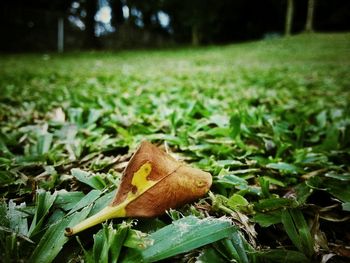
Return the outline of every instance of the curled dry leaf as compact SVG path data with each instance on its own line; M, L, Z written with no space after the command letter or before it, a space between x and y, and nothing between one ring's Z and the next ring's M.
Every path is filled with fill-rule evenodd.
M212 179L210 174L177 161L169 155L145 140L134 154L125 170L118 190L112 203L98 213L75 226L66 228L65 235L70 236L102 222L108 219L122 217L154 217L163 214L166 210L180 206L193 201L205 195L208 191L212 183Z

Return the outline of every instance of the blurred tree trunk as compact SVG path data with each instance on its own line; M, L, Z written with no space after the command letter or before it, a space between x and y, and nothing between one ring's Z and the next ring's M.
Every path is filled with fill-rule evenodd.
M117 27L124 23L123 8L123 4L121 0L111 0L109 1L110 5L112 14L112 19L111 23L114 28L117 29Z
M291 31L293 22L294 4L294 0L287 0L286 18L285 23L285 36L289 36L291 35Z
M85 34L84 47L90 49L98 48L98 41L97 37L95 33L95 24L96 26L95 16L97 11L98 5L98 0L87 0L85 6L86 13L85 24Z
M310 33L312 33L314 31L313 28L313 21L315 6L315 0L308 0L308 8L306 22L305 28L305 32Z
M200 43L200 34L199 29L197 24L193 24L192 27L192 45L194 46L198 46Z

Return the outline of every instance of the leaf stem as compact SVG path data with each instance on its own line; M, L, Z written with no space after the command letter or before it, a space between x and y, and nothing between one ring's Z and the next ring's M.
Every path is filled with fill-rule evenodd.
M67 227L65 230L65 236L71 236L76 234L86 229L96 225L105 221L109 219L120 217L123 217L125 214L124 206L123 205L119 205L114 207L112 206L108 206L103 209L94 215L84 220L78 224L73 227Z

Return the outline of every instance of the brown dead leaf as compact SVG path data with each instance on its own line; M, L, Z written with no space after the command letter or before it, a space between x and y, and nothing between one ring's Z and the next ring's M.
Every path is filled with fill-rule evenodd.
M167 210L171 208L175 208L195 200L205 195L208 191L211 185L212 181L211 175L208 173L179 162L169 155L150 143L145 141L140 146L131 159L125 170L119 187L116 195L111 204L95 215L85 220L74 227L66 229L65 235L70 236L102 222L108 219L120 217L154 217L162 214Z

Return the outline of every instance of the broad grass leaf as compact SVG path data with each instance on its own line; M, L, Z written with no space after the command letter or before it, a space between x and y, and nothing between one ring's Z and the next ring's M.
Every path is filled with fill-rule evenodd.
M102 116L103 112L103 110L97 109L89 109L88 115L87 118L87 123L85 124L89 125L93 124Z
M299 184L294 188L296 193L296 197L299 204L305 204L307 200L313 192L313 188L312 190L305 182Z
M271 249L269 250L256 252L256 256L257 260L258 263L270 263L268 262L275 263L285 262L292 263L309 263L310 259L306 257L303 253L296 251L287 250L283 249Z
M290 209L290 213L292 217L297 229L298 229L301 240L302 241L303 251L307 256L311 257L314 252L314 241L311 235L310 230L304 217L300 209Z
M193 216L189 216L173 222L173 223L151 234L149 238L154 240L153 245L142 251L142 256L145 262L153 262L171 257L175 255L181 254L230 236L236 229L228 219L217 219L213 218L199 219Z
M270 163L265 166L268 168L270 168L282 171L282 172L291 173L297 174L301 170L296 166L295 165L282 162L277 162L279 163Z
M69 212L68 215L73 213L93 203L101 196L102 192L98 190L93 190L91 191L77 203L75 205Z
M129 225L124 222L123 223L119 225L117 230L113 229L108 229L108 233L104 236L108 236L109 246L109 254L110 254L109 258L110 258L109 262L113 262L116 263L118 260L122 247L127 236L130 225ZM105 233L107 232L106 230Z
M123 245L126 247L136 249L144 249L147 247L152 245L154 240L150 239L149 235L137 230L131 229L129 229L128 234Z
M342 209L345 211L349 211L350 213L350 202L347 202L342 204Z
M91 206L85 208L81 211L64 218L60 221L50 226L40 240L35 249L29 261L35 263L48 263L52 262L61 250L64 244L70 240L64 236L64 231L68 224L75 224L84 220L91 210Z
M281 217L284 228L292 242L297 247L299 251L303 253L309 257L314 253L313 246L314 242L311 235L309 228L303 216L301 211L298 209L287 209L283 211Z
M227 175L226 175L218 177L219 178L215 180L215 184L221 184L226 187L231 187L233 186L241 190L246 189L248 186L248 182L244 179L235 175L231 174Z
M237 229L236 231L232 233L230 237L221 241L227 249L228 250L232 252L232 257L230 257L231 261L233 259L240 263L248 263L254 260L249 258L248 252L253 252L250 250L252 250L249 244L248 243L240 233Z
M270 193L270 180L268 180L264 177L260 177L259 179L259 183L260 185L263 198L270 198L271 194Z
M147 134L147 139L151 141L156 140L163 140L173 145L182 145L183 143L181 139L173 135L160 133L156 133L148 135Z
M264 178L265 181L267 181L271 184L277 185L281 187L285 187L286 185L282 180L278 180L275 178L273 178L269 176L264 176L260 178Z
M105 193L96 200L89 214L89 216L93 215L97 213L106 207L106 204L108 204L112 202L117 190L112 191L107 193Z
M42 155L48 152L50 149L53 139L53 134L49 133L44 133L46 134L43 134L38 137L37 146L37 153L38 155Z
M274 210L286 207L291 207L295 205L295 201L291 199L283 198L273 198L275 197L267 199L262 199L258 202L254 204L254 208L256 211L260 211L262 212Z
M241 118L239 114L235 114L231 117L230 122L231 132L231 136L232 138L236 138L240 133L241 129Z
M339 128L332 126L328 128L326 133L326 137L320 147L321 149L326 151L338 149L339 147L339 142L340 132Z
M14 200L10 200L8 205L8 209L6 215L2 215L5 217L9 224L9 228L15 232L23 235L26 236L28 235L28 226L27 219L28 215L22 211L20 210L26 207L26 203L21 203L20 205L16 205L13 201ZM4 222L0 222L0 225L3 225Z
M327 191L337 198L343 202L350 202L350 183L345 183L338 181L339 182L331 181L327 181Z
M339 174L335 172L328 172L330 173L326 173L323 175L327 178L331 178L336 179L340 181L350 181L350 173L347 173Z
M16 183L16 176L9 171L0 171L0 187L4 187L8 185L10 185ZM4 158L0 158L0 168L2 163L2 162L6 162ZM8 160L10 164L13 161L9 160Z
M281 211L279 210L275 211L273 211L262 213L256 213L253 218L253 221L257 223L261 226L264 227L268 227L275 224L281 223Z
M28 236L33 237L37 232L41 231L41 229L43 225L44 220L48 214L50 209L52 206L57 196L57 191L53 194L50 193L43 190L38 190L36 198L36 204L34 217L31 224L30 228L28 232Z
M81 108L69 108L68 110L68 114L69 122L73 124L75 124L79 127L82 127L83 125L83 109Z
M235 167L244 166L244 162L243 164L242 162L237 160L228 159L226 160L217 160L216 163L218 166L223 167L229 166L231 167Z
M124 223L118 225L117 229L113 228L113 224L106 225L108 224L103 224L103 228L99 232L94 235L94 243L93 247L91 251L87 251L83 248L85 256L85 259L89 262L114 263L118 262L119 256L130 226L124 222Z
M227 261L215 248L208 246L202 250L199 256L197 257L196 262L211 263L215 262L218 263L226 263Z
M326 127L327 121L327 111L324 110L320 112L316 117L317 123L319 128L323 128Z
M231 261L231 259L236 260L234 261L239 262L239 259L240 257L232 241L227 238L224 239L219 241L213 244L213 246L219 253L225 257L226 261Z
M228 199L227 204L231 209L235 210L239 210L243 209L250 204L249 203L243 196L242 196L238 194L234 194Z
M286 209L287 210L282 211L281 218L284 228L292 242L297 247L299 251L303 252L303 249L300 236L299 237L298 229L297 229L292 217L290 213L290 210Z
M86 184L95 189L100 190L104 189L106 187L106 183L103 180L99 175L93 175L87 172L81 170L77 168L75 168L71 170L72 175L78 179L76 180L78 180L83 183Z
M335 175L333 174L332 176L324 177L319 176L317 177L311 177L308 181L307 179L306 183L309 187L314 188L321 190L327 191L328 192L343 202L350 202L350 184L346 181L348 181L347 174L343 177L340 175Z
M64 211L68 211L70 210L85 196L83 192L75 191L67 192L69 191L64 190L61 190L57 191L57 196L54 203L55 206L60 208L64 210Z

